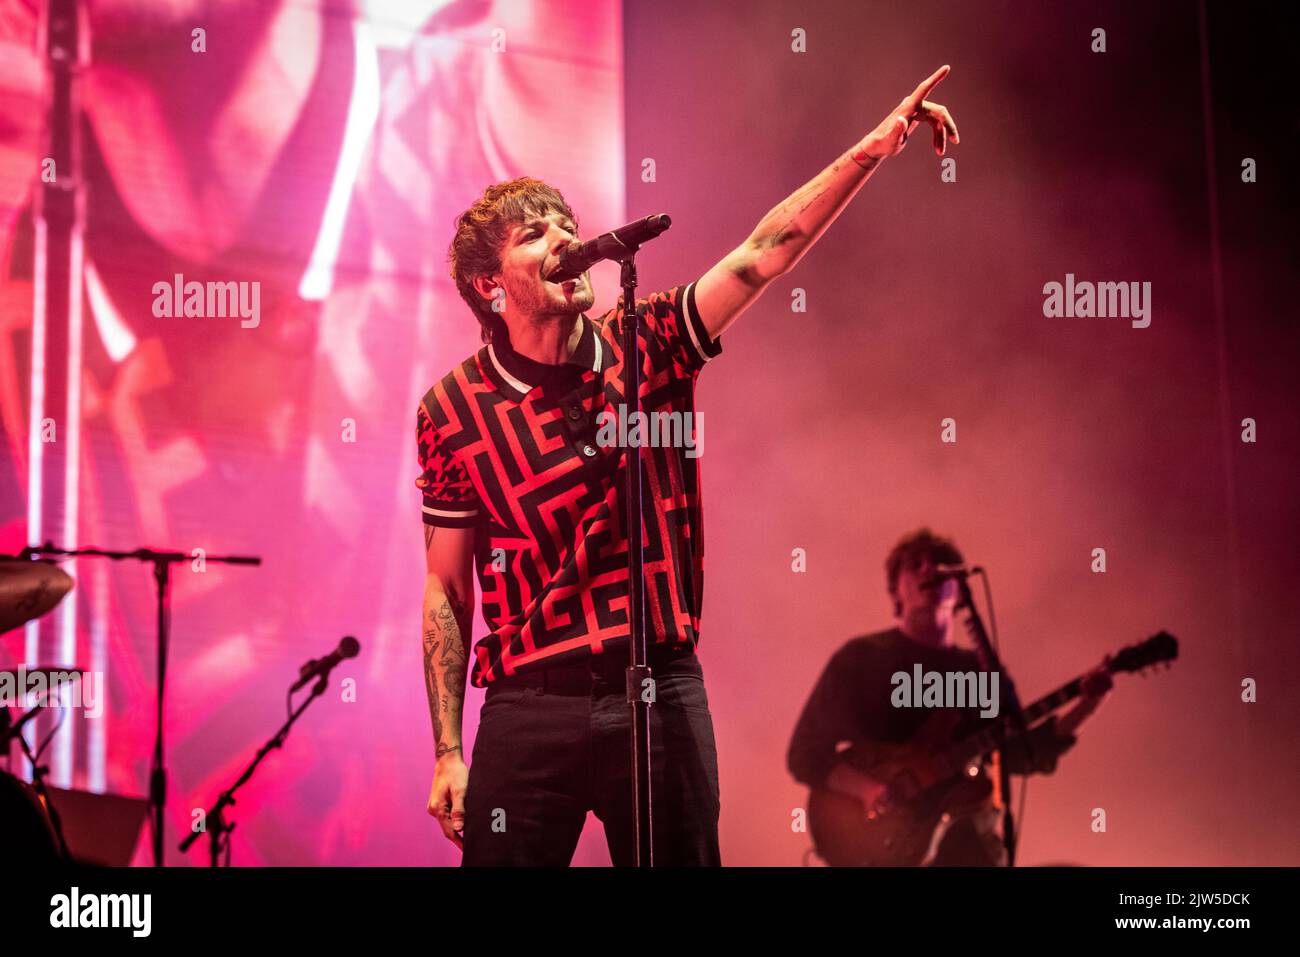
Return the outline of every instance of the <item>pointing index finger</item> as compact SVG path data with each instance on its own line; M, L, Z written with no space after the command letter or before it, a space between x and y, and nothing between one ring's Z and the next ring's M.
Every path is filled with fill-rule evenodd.
M920 108L922 102L930 93L946 76L950 72L951 66L945 64L923 81L908 98L906 102L910 112L914 112Z

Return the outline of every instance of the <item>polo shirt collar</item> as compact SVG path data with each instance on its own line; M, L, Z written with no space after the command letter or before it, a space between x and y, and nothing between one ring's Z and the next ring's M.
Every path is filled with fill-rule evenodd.
M564 361L557 364L542 363L516 352L510 342L508 332L489 343L487 350L489 362L500 381L521 398L532 390L550 381L562 369L571 369L579 375L588 370L598 373L609 366L609 347L603 342L593 321L583 314L581 320L583 329L573 354Z

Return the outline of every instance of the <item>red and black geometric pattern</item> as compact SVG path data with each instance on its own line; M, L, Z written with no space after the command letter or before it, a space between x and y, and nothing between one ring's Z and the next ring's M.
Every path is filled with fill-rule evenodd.
M623 519L623 448L597 444L597 416L604 411L617 415L623 388L622 301L598 320L582 316L583 332L573 356L561 366L541 365L513 351L507 342L493 342L455 368L425 395L418 410L417 429L424 522L432 526L476 528L475 559L488 635L476 644L471 683L482 688L501 677L569 662L626 645L628 634L627 537ZM703 594L703 545L699 459L680 446L645 448L643 529L648 637L652 649L693 651L698 638ZM695 433L694 386L700 369L722 350L720 341L711 339L698 317L693 283L637 300L643 355L641 398L643 411L681 413Z

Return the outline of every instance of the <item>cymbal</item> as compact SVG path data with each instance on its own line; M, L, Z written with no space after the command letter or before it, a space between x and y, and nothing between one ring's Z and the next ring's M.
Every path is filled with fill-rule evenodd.
M0 633L8 632L53 610L74 586L73 578L54 564L44 561L0 561Z

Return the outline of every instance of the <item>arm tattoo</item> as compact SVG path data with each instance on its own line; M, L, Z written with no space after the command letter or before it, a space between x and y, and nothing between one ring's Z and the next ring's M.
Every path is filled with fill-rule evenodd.
M870 156L863 148L859 147L852 152L851 158L857 165L870 172L880 163L882 158Z
M455 731L460 725L465 689L465 674L467 666L467 651L459 622L464 616L466 605L451 597L444 597L440 607L428 611L424 639L424 660L426 691L436 745L443 745L444 731Z
M433 666L434 656L440 643L435 632L426 630L424 636L424 666L426 690L433 729L436 744L442 737L442 724L440 719L437 674Z

